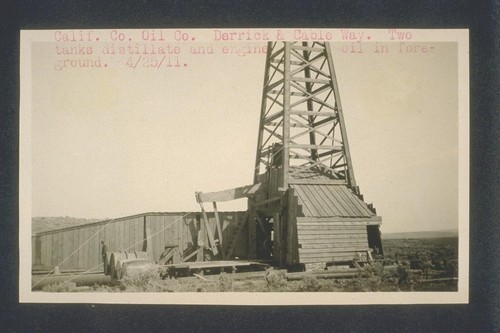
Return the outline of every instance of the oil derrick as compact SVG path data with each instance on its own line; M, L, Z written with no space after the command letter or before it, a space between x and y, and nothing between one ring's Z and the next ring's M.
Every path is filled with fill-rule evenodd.
M261 190L248 200L249 210L248 238L250 258L269 259L282 266L351 261L357 256L370 256L371 252L383 254L379 228L381 221L372 206L365 203L355 180L340 97L329 42L269 42L267 52L253 185L261 185Z

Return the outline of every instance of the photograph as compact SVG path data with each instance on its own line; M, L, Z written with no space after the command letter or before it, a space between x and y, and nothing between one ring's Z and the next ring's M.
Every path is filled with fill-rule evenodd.
M330 28L216 29L116 29L21 30L20 69L19 295L20 302L55 303L221 304L238 305L301 304L308 305L469 303L469 45L467 29L334 29Z

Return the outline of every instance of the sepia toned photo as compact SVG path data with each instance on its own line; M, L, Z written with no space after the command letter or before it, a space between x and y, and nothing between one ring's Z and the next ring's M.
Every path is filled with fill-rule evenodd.
M469 159L468 32L464 30L356 29L138 29L21 31L20 185L20 302L199 304L409 304L468 302Z

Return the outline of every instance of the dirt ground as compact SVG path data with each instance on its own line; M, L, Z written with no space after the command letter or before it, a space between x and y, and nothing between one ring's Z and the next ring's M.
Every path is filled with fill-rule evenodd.
M271 292L347 292L388 291L457 291L458 257L458 238L436 238L434 239L393 239L384 241L384 259L359 269L353 278L345 278L325 279L318 275L304 275L301 280L290 280L285 270L272 270L251 278L241 280L231 273L223 273L216 275L171 279L161 279L157 271L152 271L132 277L126 277L114 285L96 285L84 288L61 284L43 287L45 292L72 291L111 292Z

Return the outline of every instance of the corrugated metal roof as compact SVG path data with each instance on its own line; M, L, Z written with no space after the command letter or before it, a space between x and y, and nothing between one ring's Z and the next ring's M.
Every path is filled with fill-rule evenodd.
M346 185L312 185L292 184L291 187L295 189L296 194L298 197L298 203L302 208L302 212L304 216L317 217L327 217L331 216L348 217L370 217L375 215L360 198L358 198Z

